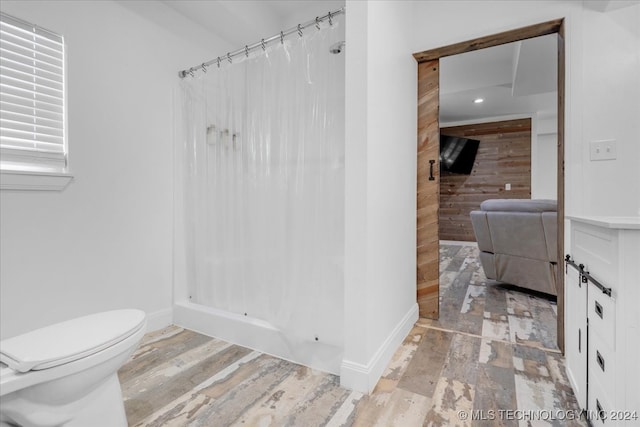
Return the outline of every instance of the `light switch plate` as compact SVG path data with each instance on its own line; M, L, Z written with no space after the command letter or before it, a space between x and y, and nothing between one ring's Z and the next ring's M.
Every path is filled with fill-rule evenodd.
M617 157L617 153L616 140L612 139L608 140L591 141L590 145L590 161L615 160Z

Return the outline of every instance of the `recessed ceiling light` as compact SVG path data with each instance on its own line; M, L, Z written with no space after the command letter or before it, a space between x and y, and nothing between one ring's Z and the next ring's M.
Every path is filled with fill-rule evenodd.
M477 98L472 101L476 104L479 104L485 101L484 100L483 98Z

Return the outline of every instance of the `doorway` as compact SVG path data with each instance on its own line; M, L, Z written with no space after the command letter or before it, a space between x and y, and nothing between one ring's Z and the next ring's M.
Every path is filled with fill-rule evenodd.
M560 263L564 256L564 83L565 66L564 49L564 19L559 19L479 38L414 54L418 64L418 129L417 170L417 297L421 317L437 319L439 315L439 239L438 222L440 190L439 151L439 114L440 58L551 34L557 34L557 230L557 257L559 265L556 269L557 305L557 346L564 353L564 275Z

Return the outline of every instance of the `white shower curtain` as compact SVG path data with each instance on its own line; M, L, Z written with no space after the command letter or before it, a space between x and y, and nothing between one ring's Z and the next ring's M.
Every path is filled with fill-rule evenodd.
M330 54L329 47L341 39L340 22L334 19L333 25L322 24L321 29L307 28L303 37L296 35L243 58L216 65L183 80L182 107L183 132L179 139L184 201L185 246L188 289L191 302L260 320L281 331L290 343L316 341L342 348L344 229L344 55Z

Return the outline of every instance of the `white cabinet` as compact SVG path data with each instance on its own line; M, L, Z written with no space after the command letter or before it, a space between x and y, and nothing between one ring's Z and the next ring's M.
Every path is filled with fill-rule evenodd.
M570 246L571 262L567 262L567 272L565 282L565 349L567 372L580 405L591 417L592 426L640 426L640 321L640 218L613 218L569 217L571 224ZM604 419L594 418L598 413L604 414Z

